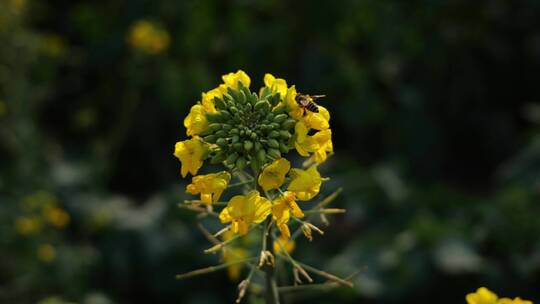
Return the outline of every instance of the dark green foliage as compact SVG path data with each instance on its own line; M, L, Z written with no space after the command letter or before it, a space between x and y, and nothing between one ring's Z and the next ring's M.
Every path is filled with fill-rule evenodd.
M201 253L210 245L195 227L194 214L176 208L177 203L194 197L183 193L189 179L180 179L180 164L172 155L175 142L186 137L182 122L192 105L221 81L220 75L242 69L252 77L251 89L260 87L265 72L285 79L302 93L328 95L319 102L330 111L335 155L319 168L323 175L333 177L323 185L323 194L345 187L335 206L349 210L345 215L329 217L331 225L311 243L300 238L294 256L344 276L361 269L353 289L342 288L329 292L303 292L286 296L287 303L464 303L464 294L485 285L500 294L540 301L540 241L540 127L538 79L540 72L540 2L535 0L436 1L424 0L402 1L363 0L325 1L240 1L199 0L179 1L118 0L106 1L27 1L28 7L19 14L10 7L12 0L1 0L0 5L0 303L33 303L51 296L81 303L206 303L233 303L238 282L230 282L224 272L180 282L173 275L219 262L218 257ZM224 100L215 100L219 111L207 118L216 125L204 137L207 142L233 145L232 151L210 155L211 162L257 167L289 150L294 123L281 107L261 118L266 120L262 133L269 138L263 144L258 133L240 126L239 111L269 111L277 101L270 91L261 91L261 100L244 90L228 93L240 102L233 110ZM66 230L48 228L27 238L15 233L16 218L26 215L23 200L40 190L53 193L72 219ZM131 25L141 19L152 20L170 33L169 50L153 56L131 48L125 41ZM58 255L49 265L35 257L38 246L52 243ZM282 283L292 283L288 268ZM225 144L216 133L228 135Z

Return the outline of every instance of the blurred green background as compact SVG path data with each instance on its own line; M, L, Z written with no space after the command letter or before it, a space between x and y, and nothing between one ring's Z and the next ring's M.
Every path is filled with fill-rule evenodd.
M320 170L332 179L322 187L325 194L342 186L345 190L334 206L349 209L345 215L333 217L325 235L310 243L301 239L294 254L301 260L346 277L353 269L362 269L353 288L288 294L286 303L464 303L464 295L484 285L502 295L540 301L540 99L538 88L540 67L540 1L531 0L295 1L220 0L160 1L143 0L75 1L0 0L0 303L233 303L238 282L230 281L225 271L177 282L173 275L220 262L218 257L201 253L209 244L195 226L195 215L175 206L186 197L179 163L172 155L174 143L185 138L182 119L202 93L218 85L221 75L241 68L252 77L252 88L258 88L266 71L283 78L303 92L328 95L322 102L332 113L335 154Z

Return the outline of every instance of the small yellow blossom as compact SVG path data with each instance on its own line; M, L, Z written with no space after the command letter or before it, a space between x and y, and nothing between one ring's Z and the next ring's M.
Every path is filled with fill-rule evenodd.
M223 250L223 259L225 263L232 263L227 268L228 275L231 280L236 281L240 278L240 276L243 264L238 262L244 260L248 257L248 253L244 248L238 247L233 247L229 246Z
M498 301L497 304L533 304L533 302L532 301L524 300L518 297L514 299L513 300L509 298L503 298Z
M201 201L207 204L211 204L219 200L224 190L226 189L231 178L231 176L228 172L222 171L223 172L209 174L205 175L193 176L192 183L187 186L186 191L194 195L200 193Z
M306 201L310 200L318 194L322 183L322 179L315 165L306 170L296 169L291 169L291 174L292 179L288 187L288 190L294 192L298 200Z
M207 146L203 142L196 138L187 140L176 143L175 148L174 154L181 162L181 173L184 178L189 171L192 175L196 175L198 171L201 167L203 163L203 160L206 155L208 151Z
M257 224L263 222L267 217L270 214L272 205L268 199L261 197L258 191L252 191L245 196L241 195L235 196L231 199L226 207L222 211L219 216L222 223L232 222L231 231L243 235L247 234L249 225L253 223Z
M283 99L286 97L288 89L287 84L285 80L280 78L276 78L271 74L267 73L264 77L264 82L265 86L269 88L272 92L277 92L280 94L280 98Z
M273 218L277 226L281 233L282 237L287 239L291 237L290 231L288 227L288 223L290 219L291 213L294 217L298 218L302 218L304 215L302 211L299 207L295 200L296 198L295 194L287 190L284 194L274 201L272 208L272 212Z
M204 131L208 126L208 122L206 116L207 111L204 106L200 104L195 104L197 105L192 106L189 113L184 120L184 125L187 130L187 135L190 136L198 135Z
M168 32L154 24L154 23L147 20L140 20L133 24L128 34L127 39L128 43L134 48L138 49L146 53L151 54L158 54L166 50L169 46L170 42L170 38Z
M43 212L45 219L52 225L59 229L63 229L64 228L68 225L70 221L70 217L68 213L64 210L62 208L54 207L46 207Z
M264 168L261 174L259 175L258 180L259 185L266 191L279 188L284 182L286 174L290 169L290 162L284 158L279 158Z
M327 153L333 152L333 145L331 137L332 133L330 129L320 131L313 135L312 138L316 144L316 148L313 152L312 158L315 162L319 164L325 162L327 158Z
M43 244L38 247L37 254L38 258L42 261L46 263L50 263L55 260L56 256L56 250L53 245L47 244Z
M302 119L304 112L303 108L299 106L297 102L296 103L296 98L297 92L295 87L294 85L287 89L287 93L285 97L284 103L290 116L297 121Z
M34 216L29 217L23 216L25 217L20 217L16 219L15 226L16 232L24 236L35 234L41 231L42 225L42 221L38 218Z
M329 128L329 125L330 115L328 110L322 106L318 105L319 112L317 113L309 111L305 111L307 112L303 118L305 125L310 129L321 130L325 130Z
M302 156L306 157L310 156L310 153L313 153L312 158L315 162L319 164L324 162L327 158L327 153L333 152L333 145L331 137L332 133L331 129L327 129L317 132L311 136L308 135L309 130L304 122L301 121L296 124L295 129L296 138L295 139L295 147L298 153Z
M466 295L466 300L468 304L497 304L498 299L497 295L488 289L484 287L483 287L476 289L478 290L474 293L470 293Z
M308 136L309 129L307 127L304 122L301 121L295 124L295 132L296 136L295 141L295 147L298 153L302 156L307 157L310 155L309 153L314 151L319 147L315 141L312 136Z
M214 103L214 98L218 97L220 99L227 90L227 86L223 84L222 85L207 92L202 94L202 104L205 110L210 113L216 112L215 106Z
M249 88L250 84L251 81L249 76L243 71L239 70L235 73L230 73L222 76L225 85L234 89L238 89L239 87L238 82L241 82L245 87Z
M280 236L280 237L274 240L273 244L274 252L281 253L283 252L283 249L285 249L287 253L291 253L294 251L295 247L295 241L289 238L285 238L284 236Z

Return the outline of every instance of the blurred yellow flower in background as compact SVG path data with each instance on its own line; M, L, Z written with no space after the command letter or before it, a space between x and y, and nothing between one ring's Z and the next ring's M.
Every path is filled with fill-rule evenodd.
M139 50L145 53L155 55L163 52L168 49L170 42L170 37L168 32L154 23L147 20L139 20L132 25L128 33L127 38L128 43L134 48Z
M32 216L22 216L18 218L17 218L15 222L15 228L17 232L19 234L24 236L36 234L40 232L42 227L42 221L38 217Z
M248 257L248 253L245 249L238 247L228 247L223 250L223 259L225 263L232 263L227 268L228 273L230 280L236 281L239 279L243 265L242 263L235 263L244 260Z
M50 244L43 244L38 247L37 254L38 258L42 261L46 263L50 263L54 261L56 257L56 251L55 247Z
M294 251L295 247L295 241L289 238L285 238L283 235L275 239L273 244L274 252L279 253L283 253L283 249L285 249L287 253L291 253Z
M186 187L186 191L194 195L200 193L201 201L207 204L211 204L218 201L222 193L226 189L231 178L231 175L225 171L204 175L194 176L191 183Z
M68 213L63 209L58 207L46 207L43 211L44 219L45 217L46 221L55 227L59 229L63 229L64 228L68 225L70 221L70 217Z

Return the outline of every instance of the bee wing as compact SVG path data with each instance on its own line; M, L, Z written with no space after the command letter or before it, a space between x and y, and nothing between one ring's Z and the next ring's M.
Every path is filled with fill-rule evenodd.
M320 98L326 97L326 95L314 95L310 96L313 100Z

